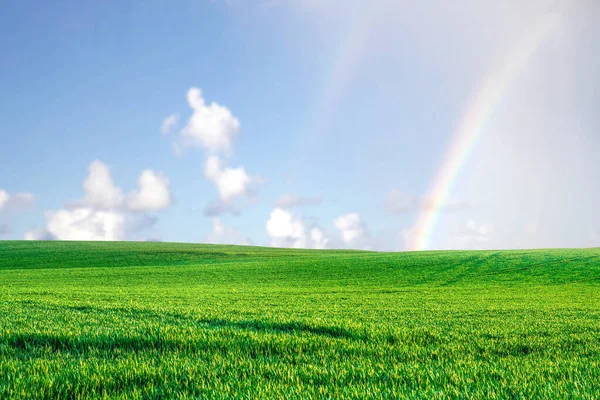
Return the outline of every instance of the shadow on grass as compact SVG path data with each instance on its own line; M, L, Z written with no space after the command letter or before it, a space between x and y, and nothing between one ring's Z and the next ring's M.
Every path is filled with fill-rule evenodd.
M197 322L208 325L209 327L216 328L223 327L269 333L300 334L306 333L334 338L341 338L353 340L360 340L364 338L359 335L345 328L334 326L316 326L300 322L268 322L253 320L232 321L223 319L209 318L198 319Z
M184 322L190 324L197 324L201 328L217 329L226 328L249 331L269 333L298 335L303 334L311 334L333 338L347 339L352 340L364 340L364 336L345 328L337 326L330 326L314 325L309 323L296 321L286 322L261 321L257 320L231 320L220 318L199 318L195 316L181 313L165 312L141 309L113 308L103 308L86 305L80 306L58 306L61 308L84 313L109 313L116 312L123 315L123 317L136 319L141 318L157 319L161 324L176 325Z
M249 332L270 335L289 335L299 337L305 335L315 335L326 338L349 340L365 340L362 336L345 328L334 326L322 326L301 322L274 322L254 320L231 320L219 318L201 318L191 315L140 309L106 308L83 305L65 306L50 306L46 305L45 309L66 310L79 314L85 319L88 315L117 314L125 323L140 324L140 330L129 336L117 333L100 335L94 334L61 334L29 332L25 333L13 333L0 338L0 349L4 346L29 353L46 349L76 353L108 352L121 350L132 352L155 351L181 351L185 352L208 351L221 351L226 352L230 350L232 335L235 343L234 347L239 347L252 352L254 347L263 348L260 337L237 336L237 333ZM147 321L158 327L170 327L174 326L195 327L199 333L213 330L212 336L216 335L217 341L201 334L193 339L184 334L164 336L160 329L149 331L141 325L148 326ZM277 353L278 341L274 341L267 351Z
M54 352L68 352L78 354L98 353L102 356L107 356L109 352L119 351L132 352L145 352L149 351L166 352L222 352L227 353L236 349L252 353L265 353L265 355L274 355L290 351L295 346L287 342L265 340L269 343L266 347L264 341L256 337L240 336L231 341L231 333L242 331L249 331L270 334L285 334L298 336L306 333L333 338L341 338L355 340L361 339L359 336L342 328L334 327L312 326L300 323L274 323L255 321L230 321L222 319L202 319L196 320L199 330L221 329L230 330L222 335L223 340L202 336L191 338L184 335L166 337L157 332L141 332L133 336L113 335L72 335L41 333L16 333L0 337L0 349L5 346L31 354L48 349Z

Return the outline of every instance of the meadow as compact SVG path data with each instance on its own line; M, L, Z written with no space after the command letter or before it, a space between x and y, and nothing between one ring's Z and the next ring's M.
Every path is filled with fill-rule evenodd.
M600 249L566 250L391 253L276 249L268 248L158 243L51 242L0 242L0 398L55 399L113 398L302 399L341 398L493 399L568 398L595 399L600 395Z

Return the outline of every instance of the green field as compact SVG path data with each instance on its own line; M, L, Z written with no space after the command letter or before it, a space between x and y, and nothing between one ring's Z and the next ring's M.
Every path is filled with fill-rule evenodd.
M600 391L600 249L571 250L390 253L274 249L270 248L151 243L13 242L0 242L0 398L421 398L425 399L466 398L493 399L532 398L598 398Z

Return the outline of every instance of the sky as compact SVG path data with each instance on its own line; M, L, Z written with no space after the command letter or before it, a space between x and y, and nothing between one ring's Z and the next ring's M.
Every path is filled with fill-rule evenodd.
M594 0L566 1L554 0L508 1L296 0L93 1L34 2L26 0L4 4L0 19L0 240L141 240L316 248L349 248L388 251L455 249L495 249L600 246L600 113L600 4Z

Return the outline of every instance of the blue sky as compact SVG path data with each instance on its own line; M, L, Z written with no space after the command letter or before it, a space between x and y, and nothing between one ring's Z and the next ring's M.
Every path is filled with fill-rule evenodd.
M449 8L445 2L429 0L418 5L401 1L379 0L368 6L356 0L195 1L160 2L15 2L5 6L0 19L0 93L0 239L151 240L236 243L300 247L339 247L403 250L433 195L430 190L457 138L457 130L479 85L510 58L511 51L552 14L559 22L535 47L525 67L509 77L504 94L489 105L491 116L461 167L428 241L430 248L584 247L600 245L599 178L600 123L594 105L600 104L598 69L600 65L596 22L600 9L593 2L573 4L538 0L526 4L464 1ZM166 133L160 128L169 116L178 122ZM204 104L192 110L193 100Z

